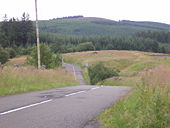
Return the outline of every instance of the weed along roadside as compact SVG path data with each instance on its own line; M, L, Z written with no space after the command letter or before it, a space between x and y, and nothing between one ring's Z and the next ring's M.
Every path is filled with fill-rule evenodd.
M88 62L92 64L102 63L108 67L116 67L120 71L118 76L114 76L105 80L99 81L95 84L101 85L128 86L132 86L133 90L129 94L129 95L116 103L116 104L102 112L97 118L102 126L105 128L138 128L136 127L143 128L168 128L170 125L170 92L170 63L169 65L170 58L160 57L158 58L151 56L153 53L149 53L134 51L97 51L93 54L95 52L91 51L89 52L73 53L69 53L64 55L66 61L75 63L83 66L82 62ZM88 71L86 68L83 73L88 77ZM89 78L86 79L89 80Z
M140 85L136 85L134 89L131 93L129 97L127 97L123 100L120 101L107 110L104 111L98 118L103 126L107 128L116 128L118 127L125 128L129 127L134 128L138 127L141 128L141 127L146 128L168 128L170 123L170 102L169 104L170 98L170 85L169 87L170 81L170 75L169 77L170 71L170 67L163 66L159 66L155 68L142 73L142 82Z
M32 66L9 66L5 66L2 68L0 68L0 96L4 96L22 93L36 91L41 90L45 90L55 88L59 88L69 86L73 86L78 85L78 83L74 78L73 74L65 71L63 68L39 70ZM12 62L7 62L11 64L10 65L15 63L17 64L19 60L19 64L24 64L25 59L21 58L23 59L16 58L15 62L13 58Z

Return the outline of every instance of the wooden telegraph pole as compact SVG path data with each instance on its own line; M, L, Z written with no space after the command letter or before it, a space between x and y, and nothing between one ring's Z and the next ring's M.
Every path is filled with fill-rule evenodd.
M36 30L37 44L37 52L38 64L38 68L39 70L41 66L40 53L40 46L39 33L38 19L37 6L37 0L35 0L35 4L36 18Z

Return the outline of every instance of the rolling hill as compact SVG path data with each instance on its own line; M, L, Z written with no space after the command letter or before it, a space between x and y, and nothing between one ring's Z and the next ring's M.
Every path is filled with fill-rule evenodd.
M146 31L150 30L153 31L169 31L170 29L170 25L162 23L152 22L146 22L144 21L140 22L124 20L122 21L115 21L107 19L95 17L85 17L81 16L83 17L77 17L59 18L58 20L58 18L50 20L46 20L40 21L40 30L41 32L45 32L57 34L66 35L79 35L83 36L96 35L103 35L108 36L106 35L117 36L128 36L133 34L137 32Z

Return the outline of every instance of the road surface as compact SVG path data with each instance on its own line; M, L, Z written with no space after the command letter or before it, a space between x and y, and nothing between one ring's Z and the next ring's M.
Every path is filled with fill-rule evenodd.
M100 126L91 125L90 123L93 118L102 111L106 108L110 106L132 89L128 87L100 86L85 86L81 86L69 87L49 90L29 93L11 96L4 97L0 98L0 128L97 128Z
M71 72L74 74L75 80L77 80L80 84L81 85L86 85L86 83L82 75L82 68L79 66L74 65L72 64L64 63L64 68L65 66L66 71Z

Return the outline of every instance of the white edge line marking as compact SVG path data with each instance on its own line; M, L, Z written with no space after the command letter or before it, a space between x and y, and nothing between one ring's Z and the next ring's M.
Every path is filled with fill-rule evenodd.
M80 92L72 93L64 96L66 96L66 97L78 94L86 92L87 91L78 91Z
M87 92L85 91L81 91L77 92L65 95L65 97L71 96L82 93ZM89 90L95 90L101 88L103 86L99 87L92 88Z
M51 99L49 100L48 100L37 103L26 106L18 108L11 110L1 113L0 114L0 115L4 115L14 112L22 110L28 108L42 104L47 103L53 100Z

